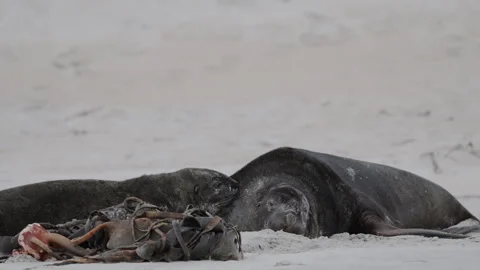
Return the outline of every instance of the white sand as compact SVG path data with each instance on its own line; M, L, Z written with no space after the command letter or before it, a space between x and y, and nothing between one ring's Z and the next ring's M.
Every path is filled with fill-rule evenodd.
M123 179L141 174L171 171L184 167L206 167L230 173L258 155L279 146L287 145L393 165L420 174L440 184L457 196L475 215L480 216L480 125L478 121L480 94L480 2L475 0L363 0L293 0L89 1L42 1L0 0L0 189L50 179L87 178ZM380 238L369 236L340 236L310 240L297 236L267 231L243 234L247 258L241 262L196 262L161 264L129 264L61 267L71 269L265 269L425 269L480 269L480 233L467 240L445 240L410 237ZM33 263L2 264L1 269L24 269ZM434 172L432 156L439 168Z

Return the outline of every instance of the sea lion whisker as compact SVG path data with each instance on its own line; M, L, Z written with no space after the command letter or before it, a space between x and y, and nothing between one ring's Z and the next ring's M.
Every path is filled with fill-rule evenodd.
M230 204L234 201L235 197L235 196L231 195L233 196L228 196L224 199L216 202L214 204L215 207L220 208L224 207Z

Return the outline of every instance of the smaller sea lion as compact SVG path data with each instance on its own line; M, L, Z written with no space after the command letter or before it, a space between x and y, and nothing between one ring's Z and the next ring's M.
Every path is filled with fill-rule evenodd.
M164 206L171 212L182 212L190 205L197 206L214 214L227 205L238 195L238 182L219 172L213 170L197 168L185 168L174 172L146 175L121 181L86 179L60 180L48 181L20 186L0 191L0 236L13 236L29 224L47 222L53 224L60 224L73 219L84 219L93 211L121 203L127 197L137 197L158 206Z

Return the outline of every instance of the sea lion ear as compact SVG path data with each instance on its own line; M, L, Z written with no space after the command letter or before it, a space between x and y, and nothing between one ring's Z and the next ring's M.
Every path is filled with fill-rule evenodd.
M230 181L232 182L238 186L240 183L239 181L230 177L228 179L232 180Z
M226 177L222 179L222 182L227 183L230 187L234 189L238 189L240 186L240 185L239 181L230 177Z

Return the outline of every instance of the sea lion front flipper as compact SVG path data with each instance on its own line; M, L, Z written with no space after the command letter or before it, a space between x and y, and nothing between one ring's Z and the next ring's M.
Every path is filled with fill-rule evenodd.
M398 228L386 223L380 222L374 225L373 234L381 236L392 236L411 235L415 235L427 237L434 237L443 238L458 239L467 238L470 236L464 235L451 233L435 230L416 228Z

